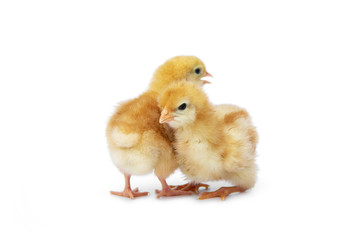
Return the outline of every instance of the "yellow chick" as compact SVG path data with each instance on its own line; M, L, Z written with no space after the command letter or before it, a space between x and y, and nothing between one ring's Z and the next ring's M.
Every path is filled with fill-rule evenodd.
M233 183L235 187L223 187L214 192L205 192L200 195L198 199L203 199L219 197L223 200L230 194L234 192L243 192L253 187L255 183L256 179L257 166L255 162L256 148L258 137L256 130L251 121L249 114L245 110L233 105L223 105L215 106L209 103L207 96L197 85L190 82L179 82L171 85L163 91L159 99L159 106L162 110L159 122L166 123L175 130L175 140L174 144L180 169L188 178L196 183L203 181L227 180Z
M157 197L166 196L187 195L192 193L190 192L173 189L168 186L165 179L178 167L171 141L171 130L164 125L159 124L160 111L157 104L157 99L161 91L167 86L172 83L180 81L186 81L193 82L200 86L208 82L200 79L204 76L211 76L206 70L205 66L199 58L191 56L178 56L168 60L156 70L153 77L148 90L137 98L120 104L113 115L110 119L107 126L106 133L110 155L113 162L124 175L125 179L125 189L121 192L111 191L111 194L131 198L148 195L148 192L139 192L137 188L132 190L130 184L130 179L131 175L141 175L149 173L155 170L155 174L159 179L162 185L162 192L159 191Z

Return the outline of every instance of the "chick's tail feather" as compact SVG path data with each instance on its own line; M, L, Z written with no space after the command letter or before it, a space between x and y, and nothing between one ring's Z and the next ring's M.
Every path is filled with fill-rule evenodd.
M113 128L113 129L111 133L111 137L113 141L114 144L118 147L126 148L130 148L134 146L139 142L140 138L140 134L136 133L127 133L129 134L124 133L117 127Z

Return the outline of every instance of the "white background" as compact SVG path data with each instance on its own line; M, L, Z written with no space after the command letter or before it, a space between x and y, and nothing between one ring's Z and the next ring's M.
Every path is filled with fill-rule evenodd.
M0 149L0 202L0 239L196 239L349 239L360 239L359 142L360 18L358 1L278 1L24 1L12 0L0 2ZM260 167L257 186L247 193L230 195L225 202L215 199L200 201L195 196L156 200L154 190L161 185L154 175L132 177L132 186L151 193L148 197L131 200L109 195L109 190L122 190L124 184L122 176L112 164L106 147L105 126L117 103L137 96L145 91L155 69L167 59L177 55L195 55L201 58L214 78L206 90L213 103L232 103L246 108L251 114L260 134L258 163ZM184 178L179 171L168 179L169 184L184 184ZM223 182L211 182L211 191L222 186Z

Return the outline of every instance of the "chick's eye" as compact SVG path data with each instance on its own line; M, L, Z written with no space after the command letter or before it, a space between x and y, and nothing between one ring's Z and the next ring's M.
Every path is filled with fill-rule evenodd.
M201 69L199 68L197 68L194 70L196 74L200 74L201 73Z
M185 110L187 106L187 105L188 104L185 103L181 104L178 108L178 110Z

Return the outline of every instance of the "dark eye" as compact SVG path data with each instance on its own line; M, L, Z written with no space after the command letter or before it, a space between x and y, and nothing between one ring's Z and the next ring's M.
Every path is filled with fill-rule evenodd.
M188 104L185 103L181 104L178 108L178 110L185 110L187 106L187 105Z
M197 68L194 70L196 74L200 74L201 73L201 69L199 68Z

